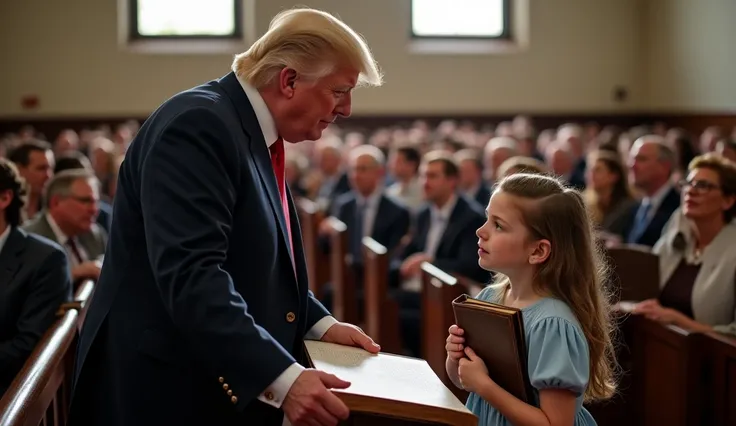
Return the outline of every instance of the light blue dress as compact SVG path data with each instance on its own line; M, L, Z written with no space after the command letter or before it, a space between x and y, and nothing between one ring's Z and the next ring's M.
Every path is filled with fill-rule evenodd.
M596 422L591 415L583 406L583 394L589 379L589 348L580 325L570 308L562 301L551 298L544 298L522 310L528 354L528 373L534 391L533 396L534 405L539 406L539 390L551 388L571 390L576 396L576 405L575 426L595 426ZM512 426L505 417L477 394L471 392L466 403L467 408L479 417L479 426ZM498 303L502 303L501 290L487 287L478 294L477 299Z

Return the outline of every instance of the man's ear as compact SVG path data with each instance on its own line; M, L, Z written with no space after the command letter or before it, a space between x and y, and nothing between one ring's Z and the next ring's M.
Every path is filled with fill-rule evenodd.
M297 73L294 69L286 67L287 68L283 68L279 74L279 91L283 94L288 98L293 97L294 93L295 83L297 79Z
M535 242L532 249L531 253L529 256L529 263L534 265L538 265L544 263L549 257L551 253L551 244L547 239L543 239Z

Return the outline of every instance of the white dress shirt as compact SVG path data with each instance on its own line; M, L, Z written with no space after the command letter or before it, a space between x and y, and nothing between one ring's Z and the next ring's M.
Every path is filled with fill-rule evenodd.
M11 226L7 225L6 226L6 227L2 234L0 234L0 254L2 254L2 251L6 242L9 237Z
M254 88L239 78L240 83L253 108L261 130L268 148L278 139L278 134L273 117L265 102L259 92ZM280 408L291 387L301 373L305 368L296 362L290 366L280 375L276 379L273 383L258 396L259 400L276 408ZM317 340L321 339L328 329L338 321L333 316L326 316L315 324L305 335L305 339L310 340ZM266 392L271 392L274 397L270 400L265 397ZM286 418L284 418L284 425L290 424Z
M401 182L397 182L389 186L386 191L387 196L389 196L401 202L413 212L417 212L424 204L425 202L423 190L418 179L415 178L405 184Z
M362 229L363 233L362 237L371 236L373 232L374 225L382 193L382 188L379 187L371 194L367 198L363 196L356 191L355 193L356 197L356 207L359 207L363 206L363 220Z
M83 247L81 246L76 238L67 236L61 229L50 214L46 213L45 217L50 227L54 233L58 244L63 247L72 266L76 266L80 264L80 262L68 243L71 238L75 239L75 244L81 258L81 261L89 260L89 258Z
M440 208L433 204L430 205L430 224L423 252L431 258L434 259L442 237L445 231L451 215L457 203L457 195L453 194L449 200ZM421 279L419 275L408 279L402 282L401 286L402 290L418 292L421 291Z

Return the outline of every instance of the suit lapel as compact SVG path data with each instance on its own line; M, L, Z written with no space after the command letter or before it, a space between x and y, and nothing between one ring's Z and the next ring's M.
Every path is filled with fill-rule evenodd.
M374 216L373 225L371 235L374 239L382 233L389 225L393 223L392 216L388 213L390 212L389 205L386 199L385 195L381 195L376 212ZM377 220L380 218L382 220Z
M306 262L299 219L298 213L294 203L288 183L286 186L287 192L287 197L289 205L289 210L292 233L295 263L294 261L297 282L299 286L302 283L307 283L307 289L308 287L308 279L306 267Z
M0 252L0 284L9 284L14 276L20 265L20 254L23 252L24 246L23 242L26 237L23 232L14 227L10 232L4 246Z
M458 233L464 228L465 224L464 206L462 204L465 202L459 196L457 202L451 214L445 229L438 245L437 251L438 253L443 246L450 245Z
M291 254L291 245L288 240L288 230L283 212L280 194L267 146L252 106L235 75L232 71L220 80L221 85L233 102L240 117L242 127L250 137L249 148L262 184L277 221L281 237L286 247L287 253Z

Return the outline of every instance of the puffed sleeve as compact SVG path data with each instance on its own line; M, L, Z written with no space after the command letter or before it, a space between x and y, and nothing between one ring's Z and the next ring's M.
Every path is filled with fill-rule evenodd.
M587 342L580 328L565 319L556 317L549 317L541 320L532 326L529 333L529 347L528 362L529 376L532 386L539 390L552 388L569 390L578 396L583 394L587 386L589 378L589 352Z

